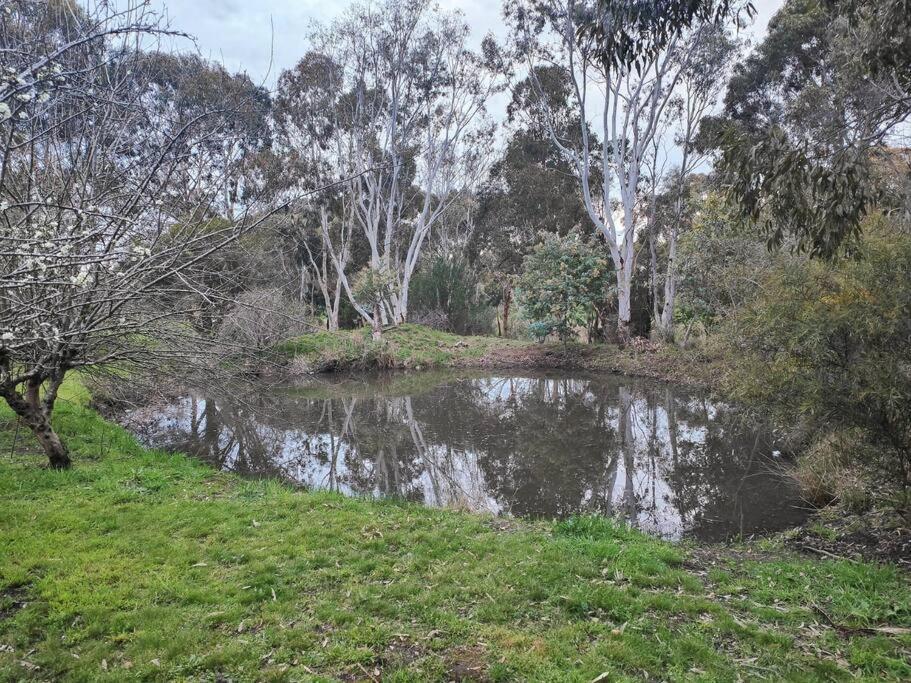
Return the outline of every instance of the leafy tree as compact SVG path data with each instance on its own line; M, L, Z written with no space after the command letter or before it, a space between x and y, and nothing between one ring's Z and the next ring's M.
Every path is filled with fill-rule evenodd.
M751 3L734 0L666 0L662 2L651 0L599 0L596 13L578 29L579 41L590 40L597 46L595 54L608 67L617 70L632 68L640 69L651 60L655 59L676 39L694 26L710 24L719 25L732 19L739 24L755 15L755 10Z
M631 334L632 298L639 248L636 237L645 221L642 183L650 154L656 145L660 146L665 121L682 74L700 58L700 47L716 22L729 15L727 2L648 3L559 0L516 0L507 4L507 16L513 24L518 53L525 59L548 137L572 169L588 218L604 240L613 265L617 294L617 330L620 341L628 341ZM560 69L561 77L570 83L571 102L580 133L576 139L560 138L558 119L537 76L540 64L551 64ZM588 117L597 122L600 144L588 134Z
M738 68L729 84L724 120L707 127L721 151L718 168L744 216L761 225L772 247L780 246L789 234L797 250L828 259L858 247L862 218L881 200L871 162L911 112L911 8L907 0L865 1L789 0L770 22L767 36L754 54Z
M575 336L577 327L587 325L590 330L601 316L600 312L610 286L610 279L613 274L600 246L587 243L576 232L565 236L547 235L525 260L519 286L526 316L532 320L533 334L542 339L550 334L555 334L564 342Z
M501 60L492 38L484 39L479 53L468 49L469 27L458 14L447 12L428 0L385 0L379 4L357 3L330 25L316 28L312 40L315 50L336 74L328 93L315 89L312 98L331 102L328 136L321 144L303 146L322 165L328 165L350 189L354 230L369 247L369 268L394 278L378 306L367 306L358 300L339 254L345 249L322 231L336 271L351 304L376 331L386 323L399 324L407 320L410 284L430 235L448 209L480 180L492 140L492 126L484 114L487 98L501 89ZM297 121L296 130L313 138L313 132Z
M688 323L698 321L707 326L721 322L728 314L735 313L755 295L760 280L772 265L772 258L734 207L718 191L711 191L693 201L690 224L680 241L680 284L678 318Z
M492 164L487 181L479 190L475 226L468 245L471 259L488 273L489 278L498 284L495 302L503 306L501 333L508 336L514 278L521 272L523 260L546 231L564 235L587 220L577 184L566 161L549 140L535 100L534 86L528 77L514 87L512 99L507 109L507 122L511 129L502 156ZM575 139L579 138L579 125L569 105L570 84L556 67L544 66L537 70L537 79L557 120L560 138Z

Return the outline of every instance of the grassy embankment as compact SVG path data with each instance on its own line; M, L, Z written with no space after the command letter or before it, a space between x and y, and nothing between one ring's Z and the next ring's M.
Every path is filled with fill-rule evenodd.
M313 333L289 340L276 347L278 359L300 373L347 370L380 369L423 369L438 367L513 368L566 368L627 374L686 384L710 386L719 377L721 368L720 355L709 350L687 351L670 346L644 343L621 349L614 344L541 343L482 336L465 337L438 331L414 323L385 330L382 341L373 342L367 329Z
M100 419L72 389L55 420L74 452L75 467L66 473L44 470L28 436L20 434L13 450L14 423L10 411L0 410L0 679L91 680L560 680L689 679L697 680L911 678L911 591L907 576L893 567L843 560L813 560L770 547L723 550L672 546L604 521L583 518L563 523L525 523L404 504L347 499L331 494L294 491L275 482L248 482L179 456L143 449L125 431Z

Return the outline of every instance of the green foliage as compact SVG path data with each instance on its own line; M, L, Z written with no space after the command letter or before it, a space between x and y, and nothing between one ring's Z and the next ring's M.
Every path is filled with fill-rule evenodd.
M908 679L907 636L871 635L825 628L808 606L819 605L840 624L851 627L910 624L908 584L895 568L845 561L815 561L784 555L773 560L713 557L711 573L689 571L705 557L668 544L603 520L582 517L557 526L500 520L410 504L347 499L336 494L297 491L270 481L249 481L214 471L186 457L143 449L129 434L82 406L66 402L57 414L58 428L71 444L79 466L67 472L46 471L21 434L11 459L14 423L8 410L0 409L0 618L0 680L334 680L365 677L363 671L391 681L453 680L471 666L473 676L514 680L589 681L607 672L613 681L646 678L688 679L696 668L704 680L733 680L755 671L776 680L831 680L835 678Z
M911 482L911 238L895 231L885 218L870 218L864 228L869 233L857 258L831 265L814 262L788 262L776 268L764 279L759 296L735 317L731 325L734 356L742 359L732 374L732 389L741 399L763 402L789 422L801 417L825 432L836 426L863 428L871 442L880 448L881 463L891 475L891 483L905 489Z
M587 21L580 29L580 39L593 41L595 54L604 63L617 70L641 70L665 51L670 43L692 27L707 23L737 23L748 20L756 12L751 3L742 4L731 0L668 0L660 3L638 0L619 2L608 0L597 0L598 13L593 15L599 19Z
M693 214L688 229L680 236L678 244L678 266L679 282L676 315L683 322L697 321L707 326L717 324L729 313L737 310L753 296L764 270L771 266L772 260L764 246L759 242L736 210L718 192L710 192L692 201Z
M367 266L353 277L352 288L356 300L362 305L370 307L385 301L395 288L396 280L396 275L388 270L374 268Z
M485 267L494 279L502 282L502 276L520 273L524 258L545 233L567 234L576 226L590 224L579 195L578 182L565 158L550 140L539 102L541 95L546 99L558 137L578 146L582 134L578 116L571 104L571 83L563 70L555 66L540 66L536 68L537 85L528 76L516 85L507 112L511 133L506 141L502 156L493 163L487 181L479 191L476 223L468 245L469 258ZM595 131L588 130L589 139L596 140ZM600 182L595 172L592 183Z
M603 249L584 241L576 232L565 236L547 235L525 260L523 273L519 284L525 315L533 321L531 330L540 339L554 333L564 342L574 337L576 328L587 324L596 316L610 286L612 273Z
M492 311L484 299L479 277L475 269L462 257L438 255L424 262L412 279L409 294L409 318L418 321L436 322L438 326L458 334L488 334L492 326Z
M773 128L758 139L730 128L722 139L723 154L720 160L721 175L732 197L742 208L742 215L761 225L771 248L781 247L788 233L794 238L798 252L805 252L814 257L833 258L843 252L849 253L858 247L861 221L879 197L873 185L869 163L860 150L845 150L833 155L827 162L821 163L808 154L806 149L792 141L782 128Z
M833 3L814 0L788 0L770 22L766 37L750 57L738 66L729 83L724 122L711 124L721 155L716 168L746 217L762 225L771 246L779 246L791 236L794 246L814 257L831 258L858 247L862 220L881 202L883 193L870 163L911 112L911 99L908 95L911 78L911 23L908 0L841 0Z

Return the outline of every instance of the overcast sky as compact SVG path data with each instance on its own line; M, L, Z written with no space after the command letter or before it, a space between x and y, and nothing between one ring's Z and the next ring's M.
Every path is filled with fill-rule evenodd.
M166 12L174 28L187 32L196 38L196 44L202 55L220 62L230 71L246 71L254 81L272 87L281 71L294 65L306 51L306 38L312 21L325 22L335 17L351 4L349 0L154 0ZM478 41L489 32L499 35L503 34L499 0L444 0L440 4L445 8L462 10ZM758 14L753 30L756 35L761 35L771 15L783 4L784 0L752 0Z

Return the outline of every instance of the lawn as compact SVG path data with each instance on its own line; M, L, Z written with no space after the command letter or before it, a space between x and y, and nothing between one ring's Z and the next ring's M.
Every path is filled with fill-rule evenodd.
M894 567L792 555L773 545L724 549L670 545L601 519L579 518L560 523L528 523L399 503L349 499L331 494L296 491L273 481L245 481L182 457L143 449L131 436L85 407L85 395L71 390L56 419L73 452L75 467L65 473L45 470L28 434L17 434L11 413L0 408L0 680L195 680L574 681L658 679L719 681L745 679L906 679L911 677L911 590L907 576Z

